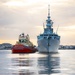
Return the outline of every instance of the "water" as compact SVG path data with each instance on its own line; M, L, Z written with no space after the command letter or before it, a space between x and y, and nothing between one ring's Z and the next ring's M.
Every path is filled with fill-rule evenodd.
M0 75L75 75L75 51L73 50L60 50L58 53L54 54L41 54L37 53L29 54L12 54L11 50L0 50Z

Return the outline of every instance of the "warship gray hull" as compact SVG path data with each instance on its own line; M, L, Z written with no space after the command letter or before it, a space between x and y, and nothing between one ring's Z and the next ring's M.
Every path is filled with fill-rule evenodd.
M58 52L58 48L60 43L60 41L56 39L49 39L51 40L45 39L42 39L38 40L38 49L40 53L55 52L55 53Z

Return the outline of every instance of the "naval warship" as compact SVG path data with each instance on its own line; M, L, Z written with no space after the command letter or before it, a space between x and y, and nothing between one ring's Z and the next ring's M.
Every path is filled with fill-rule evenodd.
M38 35L37 38L38 47L38 51L41 53L48 52L58 52L58 48L60 43L60 36L56 33L54 33L53 28L53 21L51 20L50 13L50 4L48 7L48 16L46 22L46 27L44 27L44 32L43 33Z

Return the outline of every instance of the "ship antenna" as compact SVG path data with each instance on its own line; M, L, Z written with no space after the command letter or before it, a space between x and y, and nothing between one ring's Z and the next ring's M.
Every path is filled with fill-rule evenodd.
M59 24L56 31L56 35L59 27Z
M43 30L45 27L44 22L43 24Z
M50 5L48 5L48 17L50 17Z

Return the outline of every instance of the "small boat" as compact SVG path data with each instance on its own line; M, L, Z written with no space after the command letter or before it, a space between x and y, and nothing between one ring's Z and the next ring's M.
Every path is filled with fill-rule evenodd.
M30 40L28 33L27 35L23 35L25 34L23 33L19 35L19 39L16 43L12 48L12 53L33 53L37 52L37 48L34 46Z

